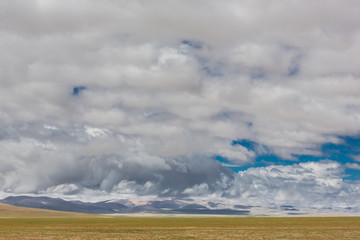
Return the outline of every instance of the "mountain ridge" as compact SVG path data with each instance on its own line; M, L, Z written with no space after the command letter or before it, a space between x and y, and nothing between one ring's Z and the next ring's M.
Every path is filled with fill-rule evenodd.
M61 198L54 198L42 196L37 197L27 196L10 196L1 200L0 201L2 203L9 204L15 206L62 211L72 212L98 214L144 213L157 214L191 214L236 215L249 215L251 212L251 206L247 206L239 207L240 205L223 204L203 201L197 201L190 199L114 199L105 201L95 202L96 203L77 201L68 201Z

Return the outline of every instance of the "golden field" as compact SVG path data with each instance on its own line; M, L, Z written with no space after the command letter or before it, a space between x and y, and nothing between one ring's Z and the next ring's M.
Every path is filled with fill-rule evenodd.
M360 239L360 217L223 217L115 217L72 213L17 207L4 204L0 204L0 239Z

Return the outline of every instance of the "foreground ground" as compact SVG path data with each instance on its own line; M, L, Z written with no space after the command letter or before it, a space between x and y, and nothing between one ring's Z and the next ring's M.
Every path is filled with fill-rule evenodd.
M360 239L360 217L318 217L314 218L296 217L285 218L275 217L252 218L248 217L205 218L199 217L195 218L133 217L102 217L90 215L65 213L50 211L11 207L0 205L0 239Z

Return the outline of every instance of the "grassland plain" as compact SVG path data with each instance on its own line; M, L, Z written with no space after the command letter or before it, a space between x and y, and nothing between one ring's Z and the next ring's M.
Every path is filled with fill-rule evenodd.
M360 239L360 217L229 217L223 218L217 217L115 217L68 213L44 210L1 206L0 211L0 239Z

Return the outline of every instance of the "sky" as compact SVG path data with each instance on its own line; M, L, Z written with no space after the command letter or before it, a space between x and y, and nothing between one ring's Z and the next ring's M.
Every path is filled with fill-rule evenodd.
M360 186L360 2L355 0L334 1L266 0L185 0L181 1L169 0L61 0L0 0L0 196L27 194L53 196L93 201L99 199L148 197L161 197L215 199L261 204L291 204L296 206L335 207L359 208Z

